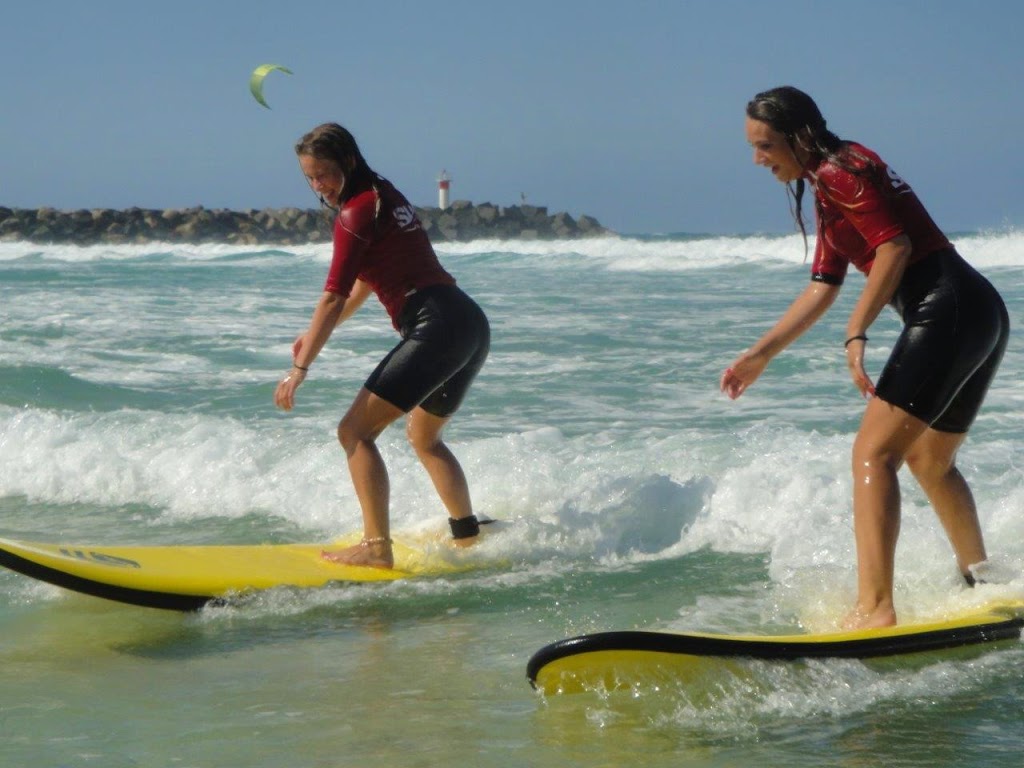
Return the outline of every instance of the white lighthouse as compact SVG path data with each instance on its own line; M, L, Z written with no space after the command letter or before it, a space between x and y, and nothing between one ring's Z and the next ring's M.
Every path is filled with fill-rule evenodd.
M438 178L438 207L442 210L449 208L449 192L451 179L445 170L443 170Z

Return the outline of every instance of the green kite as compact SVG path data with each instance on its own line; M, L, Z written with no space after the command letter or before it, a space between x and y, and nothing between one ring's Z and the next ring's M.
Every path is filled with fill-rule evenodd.
M263 82L265 77L272 71L277 70L290 75L293 74L289 69L280 65L272 64L264 64L257 67L253 72L250 79L250 90L253 96L259 104L269 109L270 108L263 96Z

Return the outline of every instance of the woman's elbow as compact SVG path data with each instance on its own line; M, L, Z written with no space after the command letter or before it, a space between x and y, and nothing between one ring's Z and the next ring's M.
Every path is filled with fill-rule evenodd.
M909 260L913 250L913 247L910 238L904 234L896 237L880 246L880 249L886 249L891 257L903 261Z

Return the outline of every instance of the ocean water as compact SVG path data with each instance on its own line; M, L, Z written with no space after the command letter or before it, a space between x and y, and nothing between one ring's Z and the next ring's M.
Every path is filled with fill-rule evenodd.
M543 645L583 632L623 629L781 632L830 629L853 600L854 576L848 461L863 405L844 368L844 320L863 282L854 274L831 313L770 366L764 377L735 403L717 392L720 371L780 315L808 278L799 236L708 237L680 235L546 242L476 242L438 247L442 260L492 318L493 354L447 437L464 464L479 512L508 522L471 553L480 568L452 577L306 591L276 590L187 616L74 595L7 571L0 572L0 765L7 767L318 768L353 766L975 766L1019 766L1024 745L1024 647L1017 643L887 662L739 663L690 688L662 679L629 691L542 698L525 681L526 660ZM359 385L396 337L374 301L335 333L288 415L273 409L272 393L323 284L330 247L133 246L79 247L2 243L0 247L0 536L65 542L158 544L323 541L359 529L359 512L333 430ZM992 558L1007 574L1003 584L964 589L936 520L909 476L904 478L904 519L897 559L897 598L902 619L929 618L999 597L1024 595L1024 390L1024 316L1024 232L960 233L955 244L1003 293L1018 331L959 462L977 497ZM401 537L445 530L444 513L396 424L380 440L392 477L393 530ZM867 362L877 375L900 326L888 311L872 329Z

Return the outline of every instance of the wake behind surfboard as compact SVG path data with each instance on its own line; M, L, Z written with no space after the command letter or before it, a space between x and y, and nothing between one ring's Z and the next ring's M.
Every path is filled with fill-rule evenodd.
M607 691L630 688L635 681L651 678L685 680L700 673L710 660L728 661L757 660L786 661L835 658L874 658L917 653L1020 638L1024 627L1024 602L1018 601L992 605L969 614L946 620L876 629L804 635L762 636L650 631L622 631L597 633L566 639L541 648L528 661L527 678L533 687L547 695L595 690Z
M341 548L359 540L357 536L330 544L281 544L202 546L96 546L29 542L0 538L0 565L22 574L80 593L136 605L183 611L198 610L208 603L226 600L240 594L277 587L315 588L334 583L384 582L420 576L437 576L465 570L469 566L457 556L448 558L434 555L419 542L394 541L395 569L339 565L320 557L325 550Z

